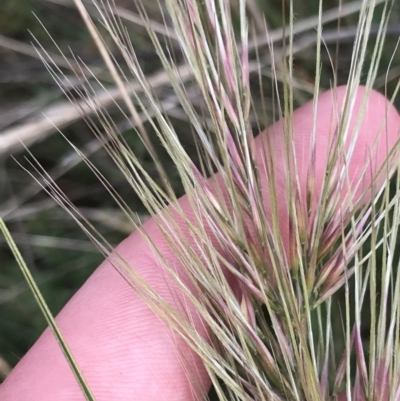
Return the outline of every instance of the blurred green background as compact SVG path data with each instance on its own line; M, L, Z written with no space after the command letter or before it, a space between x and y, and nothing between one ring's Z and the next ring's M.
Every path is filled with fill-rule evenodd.
M114 86L90 37L71 0L3 0L0 12L0 214L4 218L53 313L57 313L102 260L102 257L78 226L40 187L24 168L34 171L28 160L33 158L11 137L17 132L33 132L32 125L43 119L43 112L47 113L52 106L64 106L68 109L69 103L33 49L31 42L39 41L45 50L60 57L54 41L72 62L72 53L93 69L101 82L108 87ZM116 244L132 230L105 189L59 132L54 129L36 135L34 143L28 143L29 151L37 161L54 179L65 194L112 244ZM44 330L46 324L4 240L0 237L0 376L2 380ZM84 151L139 216L145 220L147 212L95 138L85 121L80 118L66 123L60 128L67 139ZM356 13L340 19L340 30L336 19L323 27L328 39L322 57L322 88L327 89L333 84L332 59L339 84L346 83L358 18ZM295 44L302 50L295 54L294 74L298 82L295 93L296 107L311 98L315 74L315 26L295 36ZM390 78L386 89L389 97L400 74L400 56L398 51L390 64L400 32L400 4L395 4L376 84L377 90L385 91L385 77ZM145 73L150 76L162 70L145 29L134 21L123 19ZM115 119L128 142L140 156L149 174L156 175L155 167L134 131L125 127L114 105L107 109ZM178 104L168 115L195 161L197 156L188 125ZM282 25L282 4L280 0L260 1L258 7L264 12L270 30L278 30ZM299 0L295 2L296 23L304 22L318 14L318 1ZM267 62L262 67L265 100L273 120L274 114L270 69ZM172 184L178 194L183 192L175 169L161 147L155 142ZM155 1L146 1L146 8L151 20L163 22ZM174 98L171 88L167 82L155 88L160 99ZM132 1L119 1L117 6L133 15L138 15ZM264 36L256 13L249 15L259 37ZM70 70L57 61L66 78L80 85ZM337 7L340 1L328 0L324 2L324 11ZM260 92L258 77L254 76L253 83L255 100ZM117 60L121 59L110 40L106 40ZM261 63L264 57L268 58L268 49L260 48ZM182 58L178 48L175 48L177 63ZM70 96L76 96L73 87L67 87ZM379 7L374 22L379 23ZM96 11L89 7L89 11L96 17ZM371 37L371 51L375 40ZM281 44L279 40L276 44L279 51Z

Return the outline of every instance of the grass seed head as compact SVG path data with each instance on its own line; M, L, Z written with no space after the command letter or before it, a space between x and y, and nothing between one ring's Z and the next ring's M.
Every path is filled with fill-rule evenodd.
M365 66L375 2L363 0L359 5L359 18L347 88L334 88L329 96L333 97L329 135L325 148L320 146L319 95L320 56L323 47L322 30L324 15L321 1L317 20L316 77L313 103L309 104L311 124L308 141L299 142L295 130L294 98L299 95L294 74L294 31L300 28L295 24L294 2L290 0L289 17L283 30L283 58L276 60L267 22L263 34L270 46L269 58L277 110L283 119L258 137L252 119L265 126L268 119L257 111L252 78L265 67L265 58L254 34L249 41L249 2L221 0L167 0L165 4L184 64L178 65L168 44L162 42L154 30L144 5L136 4L180 106L193 131L200 161L196 166L156 94L155 88L144 72L121 20L115 17L115 3L97 2L101 22L125 60L125 70L118 66L81 1L75 0L122 94L124 105L118 107L142 140L158 169L160 180L150 175L143 167L135 151L128 146L109 115L92 102L92 86L88 81L83 99L102 124L103 131L93 129L118 168L152 215L185 272L184 278L164 259L162 250L147 237L148 242L180 289L176 295L182 304L193 304L211 334L205 338L195 332L190 318L174 308L143 283L130 267L121 262L119 268L155 311L175 329L201 357L221 400L321 400L336 395L344 388L357 400L398 399L400 373L398 359L384 344L386 338L396 351L398 347L398 296L395 290L400 284L393 265L387 267L380 306L391 303L389 331L383 321L384 317L375 304L370 307L376 326L371 327L370 352L366 354L360 332L360 322L367 284L372 280L378 298L376 252L379 247L392 254L396 229L389 224L391 210L398 210L399 191L390 199L383 191L395 167L395 152L391 153L382 170L365 185L364 177L372 172L373 148L356 175L350 173L353 156L363 140L364 118L377 68L390 8L386 2L381 18L378 37L369 66ZM143 124L142 119L147 119L153 134L165 149L175 166L186 193L185 208L179 203ZM349 291L350 280L355 281L356 305L354 322L350 323L350 299L346 298L343 320L343 350L331 322L334 297L341 290ZM134 214L87 158L82 158L102 182L128 217ZM65 208L69 208L68 200L60 196L55 184L46 183L52 196ZM372 240L371 251L364 248L384 226L388 240ZM86 221L85 229L94 241L99 241L90 223ZM201 107L196 106L190 94L194 87ZM365 90L358 89L363 74L367 74ZM132 81L141 89L130 91ZM337 362L340 351L344 356ZM350 359L355 355L354 367Z

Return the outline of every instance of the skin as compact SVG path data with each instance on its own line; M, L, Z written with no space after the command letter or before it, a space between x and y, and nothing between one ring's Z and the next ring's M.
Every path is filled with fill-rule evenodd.
M58 315L57 322L97 400L142 400L187 401L203 399L209 389L210 383L203 365L193 351L165 325L106 260L98 268ZM0 399L4 401L41 400L76 401L84 399L76 382L52 334L47 329L15 368L0 388ZM398 138L400 127L400 118L395 108L389 108L386 98L373 91L368 99L367 114L362 124L360 137L349 165L350 182L354 182L362 173L364 178L363 185L368 185L371 175L382 163ZM137 233L133 233L117 247L118 251L161 296L179 310L183 296L176 291L176 286L171 279L166 277L162 267L142 237ZM337 101L331 92L323 93L318 101L316 186L320 187L325 171L326 153L330 145L329 132L333 110L337 111L342 101L345 87L337 88ZM305 184L308 164L310 160L309 143L312 125L313 105L309 103L296 111L293 116L296 154L301 176L301 184ZM144 228L168 261L173 264L184 281L186 276L153 220L148 220ZM276 123L268 132L276 146L276 161L282 160L283 148L280 139L281 123ZM206 338L208 330L189 303L186 310L190 315L197 330ZM279 214L282 225L283 241L287 240L287 216L283 189L279 195L282 199ZM380 136L377 148L370 148L386 112L387 118L386 124ZM277 162L277 187L284 187L284 172ZM190 219L192 215L187 199L183 197L180 202ZM365 88L359 87L356 108L359 106ZM367 172L362 172L362 167L367 159L369 163ZM265 182L262 188L268 200L268 188ZM355 196L362 193L360 187ZM261 141L264 133L256 141Z

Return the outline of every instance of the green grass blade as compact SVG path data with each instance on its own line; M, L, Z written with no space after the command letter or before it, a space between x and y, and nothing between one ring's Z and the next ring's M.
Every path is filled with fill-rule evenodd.
M0 216L0 229L4 236L6 241L9 246L12 253L22 272L24 277L30 288L36 301L40 308L62 351L71 368L72 371L79 385L86 400L91 401L95 401L95 398L81 372L65 340L56 323L54 318L33 277L20 252L16 244L3 219Z

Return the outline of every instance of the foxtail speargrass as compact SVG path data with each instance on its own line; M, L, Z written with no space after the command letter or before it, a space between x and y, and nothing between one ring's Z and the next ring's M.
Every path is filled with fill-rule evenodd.
M164 323L153 317L154 325L162 331L160 343L173 347L169 357L187 376L187 381L176 392L176 399L204 399L212 382L215 400L325 400L335 397L359 400L400 400L400 281L396 254L400 200L400 177L393 181L395 195L389 192L389 181L397 167L399 118L390 101L373 91L393 2L365 0L357 3L358 22L346 86L339 86L333 73L331 90L320 94L321 56L324 49L323 26L326 17L321 0L316 21L315 80L311 85L313 100L294 112L295 99L302 97L295 73L295 34L303 28L295 22L294 1L282 2L284 16L281 48L275 49L275 38L252 0L168 0L159 7L166 27L163 34L176 42L161 39L142 2L135 4L194 137L198 154L196 162L188 153L162 101L143 70L114 1L93 1L101 24L122 56L124 65L117 63L82 1L74 1L100 52L119 91L118 109L136 131L157 167L158 176L149 175L111 117L96 101L98 88L106 90L101 82L81 78L90 73L83 64L77 77L83 116L126 180L144 204L153 219L140 226L126 202L88 158L72 145L138 231L114 250L61 191L46 172L32 157L33 176L84 230L111 264ZM161 142L177 171L186 195L178 200L153 143ZM270 75L275 100L273 113L254 95L257 79L263 89L263 74ZM86 367L74 371L87 399L96 399L99 386ZM62 89L65 77L41 50L44 63ZM378 3L382 3L374 47L368 42ZM369 298L370 327L367 339L360 330ZM164 399L159 388L149 391L148 399ZM334 326L333 315L341 313L341 327ZM67 328L71 342L79 342ZM143 121L147 120L152 131L147 132ZM111 299L104 286L104 300ZM118 337L107 339L117 345ZM281 118L265 130L276 117ZM156 366L153 380L158 381Z

